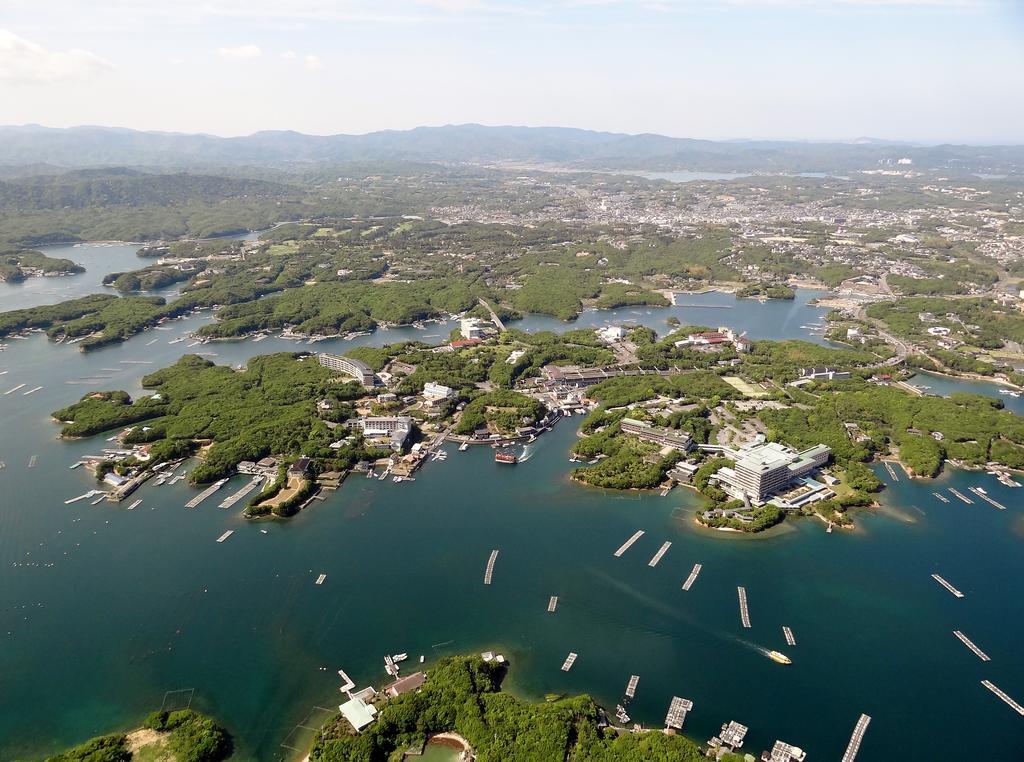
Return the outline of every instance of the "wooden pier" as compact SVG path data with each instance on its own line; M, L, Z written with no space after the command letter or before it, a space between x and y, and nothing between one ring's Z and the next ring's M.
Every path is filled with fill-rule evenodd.
M665 541L649 562L649 567L655 567L673 544L669 541Z
M564 661L561 667L561 671L567 672L571 669L574 664L576 660L578 655L574 652L570 652Z
M702 564L698 563L694 565L694 566L689 575L682 586L682 590L689 591L696 580L702 568Z
M327 573L321 573L315 582L315 584L319 586L323 584L327 577Z
M226 479L222 479L209 486L198 495L186 503L184 507L191 509L198 507L201 503L221 488L226 481Z
M485 569L484 582L485 585L490 585L492 581L493 572L496 560L500 551L496 549L491 552Z
M665 727L677 730L681 730L685 722L687 714L693 707L693 701L678 697L673 697L665 719Z
M215 541L218 543L222 543L230 537L234 532L234 530L227 530Z
M955 630L953 633L958 639L980 659L983 661L991 661L990 657L978 647L978 646L959 630Z
M949 503L949 500L945 496L940 493L936 492L932 492L933 496L937 498L939 500L944 503Z
M1006 506L995 500L985 493L980 491L978 487L970 487L969 490L979 498L996 508L1002 510L1006 510Z
M871 718L865 714L862 713L856 724L845 752L842 758L841 762L853 762L858 752L867 728Z
M1024 707L1010 697L1003 691L996 686L990 681L986 679L981 681L981 684L1003 701L1020 715L1024 716Z
M789 646L796 646L796 641L791 629L787 626L783 626L783 633L786 641Z
M258 476L253 478L250 482L221 502L218 507L224 509L229 508L245 497L254 490L257 485L264 479Z
M614 557L620 557L644 534L644 530L638 530L614 553Z
M558 600L558 596L551 596L548 603L547 612L552 613L556 611Z
M744 587L741 586L737 588L738 594L741 621L744 628L751 628L751 625L749 616L746 592Z
M949 492L966 504L973 504L973 501L955 488L949 488Z
M936 574L931 574L932 578L945 588L957 598L963 598L964 594L956 588L940 575Z
M632 675L629 680L627 686L625 690L625 696L629 698L634 698L639 679L639 676L635 675Z

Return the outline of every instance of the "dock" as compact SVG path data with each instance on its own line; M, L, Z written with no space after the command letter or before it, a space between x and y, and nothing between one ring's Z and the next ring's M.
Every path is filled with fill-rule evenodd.
M741 621L744 628L750 628L751 626L748 609L746 592L744 587L741 586L737 588L738 594Z
M234 530L226 530L222 535L217 538L216 543L222 543L230 537L234 532Z
M674 696L671 701L665 720L665 727L677 730L681 730L684 724L688 712L693 708L693 701Z
M957 589L941 576L937 574L931 574L932 578L945 588L957 598L963 598L964 594Z
M315 583L317 585L322 585L326 579L327 578L327 574L325 573L321 573L318 577Z
M956 637L982 661L991 661L990 657L978 647L978 646L959 630L955 630L952 634Z
M689 575L682 586L682 590L689 591L696 580L702 568L702 564L698 563L694 565L694 566Z
M36 465L38 456L34 454L29 459L27 467L30 468L34 468Z
M27 384L23 383L14 387L3 393L5 396L13 393L25 387Z
M990 681L986 679L981 681L981 684L1003 701L1020 715L1024 716L1024 707L1023 707Z
M1006 510L1006 506L995 500L980 490L976 487L970 487L969 490L979 498L996 508L1002 510Z
M102 493L102 490L91 490L83 494L66 500L65 499L64 504L67 505L72 504L79 501L90 498Z
M898 482L899 478L896 472L889 461L882 461L890 477L894 482Z
M665 541L649 562L649 567L655 567L669 549L672 543L669 541Z
M492 581L493 572L496 560L500 551L496 549L491 552L485 569L484 582L485 585L490 585Z
M44 386L37 386L27 391L23 392L23 396L26 396L34 393L44 388L42 387Z
M255 488L263 479L262 477L255 477L247 484L221 502L218 507L226 509L231 507L252 492Z
M783 633L786 641L789 646L795 646L796 642L795 638L790 627L786 626L783 626Z
M133 510L136 508L142 503L142 499L138 499L134 501L128 506L127 510Z
M945 496L940 493L936 492L932 492L933 496L937 498L939 500L944 503L949 503L949 500Z
M201 503L213 494L220 489L227 480L226 479L222 479L209 486L199 494L185 504L185 507L191 509L198 507Z
M966 504L973 504L973 501L955 488L949 488L949 492Z
M564 661L561 667L561 671L567 672L571 669L574 664L576 660L578 655L574 652L570 652Z
M862 713L856 724L845 752L842 758L841 762L853 762L858 752L867 728L871 718L865 714Z
M638 539L644 535L644 530L638 530L624 543L613 553L614 557L621 557Z
M639 676L635 675L632 675L629 680L627 686L625 690L625 696L629 698L634 698L639 679Z
M548 603L547 612L552 613L556 611L558 600L558 596L551 596Z

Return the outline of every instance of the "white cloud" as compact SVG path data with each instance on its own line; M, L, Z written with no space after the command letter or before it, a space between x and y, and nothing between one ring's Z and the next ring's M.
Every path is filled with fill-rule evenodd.
M51 52L39 44L21 37L7 30L0 29L0 81L28 84L40 84L72 79L84 79L99 75L113 69L112 64L89 51L78 49Z
M319 70L324 68L323 62L321 60L318 56L311 54L307 54L303 60L306 68L312 70Z
M293 50L289 50L281 54L281 58L285 60L291 61L297 59L297 55Z
M226 60L244 60L257 58L262 56L262 50L257 45L244 45L235 47L222 47L218 49L219 56Z

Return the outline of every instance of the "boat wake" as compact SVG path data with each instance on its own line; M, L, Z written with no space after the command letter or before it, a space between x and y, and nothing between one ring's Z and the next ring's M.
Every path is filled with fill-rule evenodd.
M530 443L524 446L522 454L518 458L519 463L525 462L531 458L535 453L536 449L535 444Z

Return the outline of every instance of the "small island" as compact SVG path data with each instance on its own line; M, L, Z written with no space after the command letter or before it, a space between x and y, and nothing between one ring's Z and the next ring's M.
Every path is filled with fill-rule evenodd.
M50 257L37 250L18 250L14 251L0 251L0 282L19 282L31 277L48 277L72 275L85 272L85 268L69 259Z

